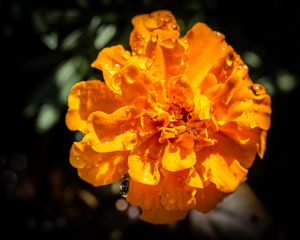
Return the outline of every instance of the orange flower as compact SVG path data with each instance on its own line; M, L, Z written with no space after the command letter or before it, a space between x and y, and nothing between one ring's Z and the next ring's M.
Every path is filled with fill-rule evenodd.
M103 71L105 84L98 80L86 81L75 84L70 93L68 101L69 109L65 119L69 130L80 130L84 135L82 141L73 143L70 154L70 162L78 171L78 175L84 180L96 186L110 184L121 179L126 173L126 183L130 182L129 192L125 187L126 199L133 205L139 206L142 211L140 218L151 223L168 223L184 218L188 211L194 208L202 212L206 212L213 208L224 196L236 190L240 184L246 180L248 170L251 166L257 154L262 158L265 151L267 130L270 126L270 98L262 85L252 82L248 75L247 67L233 48L226 43L224 35L213 31L205 24L198 23L183 37L179 36L179 27L170 11L157 11L150 14L139 15L132 19L134 28L130 36L131 53L119 45L103 49L91 66Z

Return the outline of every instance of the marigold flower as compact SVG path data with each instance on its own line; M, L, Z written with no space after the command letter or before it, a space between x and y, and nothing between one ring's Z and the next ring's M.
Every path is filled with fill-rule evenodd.
M103 49L91 66L103 72L105 83L98 80L83 81L74 85L67 100L69 108L66 117L66 123L69 129L81 131L84 135L81 141L73 143L70 153L70 162L78 171L78 175L84 180L96 186L107 185L126 177L125 181L131 185L122 189L129 203L141 207L142 213L140 218L147 222L163 224L183 219L189 210L194 208L202 212L209 211L228 194L235 191L241 183L246 180L248 170L251 166L257 154L262 159L265 151L267 130L270 126L270 98L262 85L253 82L249 77L247 67L233 48L226 43L224 35L211 30L208 26L202 23L195 24L184 37L180 37L180 30L173 15L168 11L163 10L134 17L132 21L134 28L130 36L131 53L119 45Z

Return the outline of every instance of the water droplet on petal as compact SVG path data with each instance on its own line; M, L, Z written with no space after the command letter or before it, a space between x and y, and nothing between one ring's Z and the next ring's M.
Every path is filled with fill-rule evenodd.
M201 144L197 143L195 143L194 146L194 151L198 151L202 149L202 148Z
M150 69L153 63L154 58L150 59L147 59L146 62L146 66L148 70Z
M176 41L176 39L174 38L168 38L170 39L165 39L161 41L163 46L167 47L168 48L174 48Z
M171 144L169 148L171 152L175 152L177 150L177 146L175 144Z
M123 54L123 58L127 60L131 57L131 53L129 51L125 51Z
M158 36L157 32L153 32L151 35L151 40L152 42L156 42L158 37Z
M86 161L84 159L77 155L71 155L70 158L70 162L73 167L78 168L84 168L86 165Z
M254 84L253 84L251 88L253 92L256 96L263 94L267 93L266 92L264 86L260 85L262 84L256 83Z
M228 67L231 67L233 64L234 60L234 56L232 52L231 52L227 54L226 59L226 63Z
M146 67L145 63L143 63L139 65L139 67L141 70L145 70L146 68Z
M140 55L144 52L143 51L142 49L138 49L137 53Z
M126 172L123 177L121 183L119 187L120 192L123 197L127 197L129 191L130 185L130 178L128 174Z
M81 90L79 88L76 93L77 97L80 97L81 95Z

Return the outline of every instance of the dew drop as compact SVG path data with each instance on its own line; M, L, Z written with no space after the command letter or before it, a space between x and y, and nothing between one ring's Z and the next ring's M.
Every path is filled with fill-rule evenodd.
M263 94L267 93L266 92L265 89L261 84L257 83L256 83L254 84L253 84L251 88L253 92L256 96Z
M171 152L175 152L177 150L177 146L175 144L171 144L170 146L170 150Z
M123 56L124 59L128 60L131 56L130 52L129 51L125 51L122 56Z
M81 90L79 90L81 89L77 90L76 94L78 98L79 97L81 96Z
M145 70L146 68L146 67L145 63L143 63L138 67L142 70Z
M75 155L71 155L70 160L72 166L76 168L81 168L85 167L86 164L85 160L80 157L81 156Z
M130 187L130 178L128 174L126 172L123 177L121 183L119 187L120 193L123 197L127 197Z
M153 42L157 42L158 35L157 32L153 32L151 35L151 41Z
M234 60L234 56L232 52L228 53L228 55L226 57L226 63L228 67L231 67L233 64Z
M194 151L200 151L202 148L200 144L198 143L196 144L195 142L194 147Z
M164 22L169 22L173 19L172 18L169 14L167 16L166 14L164 18L162 18Z
M151 67L153 63L153 60L154 58L150 59L147 59L146 64L147 69L149 70Z
M140 55L142 54L143 50L142 49L138 49L137 53Z

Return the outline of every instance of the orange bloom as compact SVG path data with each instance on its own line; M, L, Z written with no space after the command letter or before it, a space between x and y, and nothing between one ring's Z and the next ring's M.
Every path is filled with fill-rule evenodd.
M130 36L131 53L119 45L103 49L91 66L103 71L105 83L97 80L86 81L75 84L70 93L68 101L69 108L66 117L66 124L70 130L80 130L84 135L82 141L73 143L70 153L70 162L78 171L78 175L84 180L96 186L106 185L122 179L131 185L121 189L129 203L140 207L142 211L140 218L147 222L164 224L183 219L189 210L194 208L202 212L207 212L228 194L236 190L240 184L246 180L248 170L251 166L257 154L262 158L265 151L267 130L270 126L270 98L262 85L252 82L248 75L248 70L238 54L226 43L224 35L213 31L204 23L196 23L184 37L180 37L179 28L173 15L168 11L157 11L150 14L139 15L132 19L134 28Z

